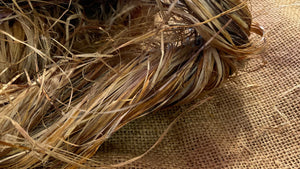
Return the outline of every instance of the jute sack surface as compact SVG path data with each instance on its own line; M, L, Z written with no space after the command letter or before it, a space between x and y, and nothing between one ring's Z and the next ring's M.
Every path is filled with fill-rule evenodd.
M300 168L300 66L299 62L300 56L300 2L295 0L251 0L251 8L255 21L259 23L266 29L268 44L265 52L249 62L244 70L240 71L238 77L228 82L223 86L210 94L212 98L192 111L184 114L172 127L161 141L143 157L125 166L127 167L142 168ZM148 115L130 123L113 135L108 141L103 144L94 159L101 161L106 164L114 164L122 162L142 154L155 144L173 120L180 114L188 110L189 105L175 107Z

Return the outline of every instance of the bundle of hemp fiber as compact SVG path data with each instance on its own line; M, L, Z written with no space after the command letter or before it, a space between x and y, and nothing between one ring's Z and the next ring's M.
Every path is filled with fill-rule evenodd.
M1 0L0 5L0 168L83 168L106 167L92 158L102 144L115 132L128 123L142 116L171 106L189 103L202 97L225 82L229 78L234 76L239 68L243 66L250 56L261 51L264 38L264 31L258 24L253 23L247 0L54 0ZM252 32L261 37L252 38Z

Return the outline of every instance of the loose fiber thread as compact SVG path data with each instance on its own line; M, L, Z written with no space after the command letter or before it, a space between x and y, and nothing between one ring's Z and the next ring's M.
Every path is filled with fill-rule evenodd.
M251 15L247 5L247 1L233 0L216 1L212 0L117 0L109 1L102 0L90 1L86 0L72 1L65 0L59 1L51 0L49 1L23 1L1 2L0 15L0 76L0 115L1 132L0 168L26 168L43 166L52 167L102 167L99 163L90 159L102 143L116 131L129 122L146 114L172 105L187 103L204 95L221 84L229 77L234 74L239 66L244 64L247 56L259 52L261 48L249 38L251 32L261 35L263 41L263 30L256 24L252 23Z

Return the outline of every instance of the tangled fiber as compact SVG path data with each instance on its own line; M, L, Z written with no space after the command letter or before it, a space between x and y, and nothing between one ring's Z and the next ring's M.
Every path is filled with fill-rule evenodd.
M146 114L176 104L188 103L204 95L221 84L236 72L238 67L244 64L248 57L260 51L256 39L250 37L251 31L262 36L264 31L256 24L252 23L252 18L246 1L235 0L73 0L14 0L10 1L0 1L0 131L0 168L20 168L49 167L54 168L103 167L100 162L90 160L101 144L116 131L129 122Z

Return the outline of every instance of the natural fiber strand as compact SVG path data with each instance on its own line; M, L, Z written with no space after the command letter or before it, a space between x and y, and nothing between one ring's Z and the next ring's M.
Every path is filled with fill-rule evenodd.
M14 1L1 1L0 16L0 83L0 114L1 134L0 167L5 168L64 167L101 167L99 163L90 159L94 155L101 144L116 131L131 121L147 114L173 105L188 103L205 95L213 89L221 85L225 80L234 75L239 66L243 65L249 56L260 52L264 39L264 32L258 24L252 23L250 11L247 6L247 1L233 0L218 1L202 0L144 0L106 1L102 0L90 1L86 0L70 1ZM250 37L251 32L261 35L260 41Z

